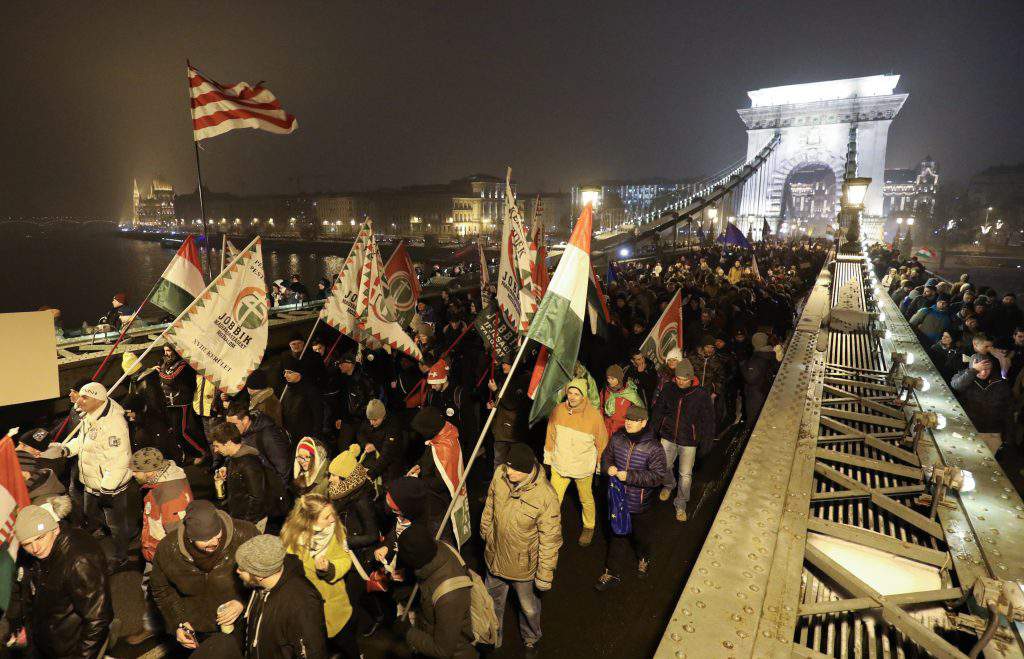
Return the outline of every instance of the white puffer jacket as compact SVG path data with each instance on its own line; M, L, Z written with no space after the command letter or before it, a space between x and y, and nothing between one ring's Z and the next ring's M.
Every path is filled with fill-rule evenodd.
M80 432L64 444L70 456L79 456L79 478L86 490L95 494L111 494L123 490L132 477L130 469L131 448L128 428L123 409L117 402L109 399L106 403L95 411L84 416Z

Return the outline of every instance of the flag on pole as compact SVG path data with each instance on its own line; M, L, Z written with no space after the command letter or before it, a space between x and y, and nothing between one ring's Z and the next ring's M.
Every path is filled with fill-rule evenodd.
M419 348L398 322L398 314L375 240L372 231L372 222L367 220L364 229L369 234L368 245L362 265L359 294L356 300L355 310L357 318L357 326L360 332L410 356L418 361L422 361L422 355Z
M590 280L587 293L587 312L591 334L603 337L607 339L609 335L608 327L611 323L611 317L603 289L591 265Z
M184 241L164 271L150 298L152 303L174 316L179 315L205 288L201 264L194 237L190 233Z
M523 223L510 182L511 168L507 168L505 191L505 209L500 254L499 277L497 289L497 301L503 316L510 326L520 333L524 333L529 329L530 321L537 309L537 302L533 294L531 275L532 267Z
M0 442L0 521L0 583L0 610L6 611L9 606L14 581L19 544L14 533L14 524L18 511L30 503L29 495L14 448L13 440L9 433Z
M471 537L471 523L468 503L468 499L465 495L464 476L464 462L459 441L458 430L450 423L446 422L438 435L426 442L431 448L432 457L437 472L441 477L453 499L459 498L451 517L452 530L458 547Z
M421 290L415 270L404 241L401 241L392 253L384 267L384 272L388 282L398 321L403 327L409 324L416 312L416 307Z
M194 138L197 142L238 128L251 128L279 134L289 134L297 128L297 119L283 110L275 95L258 82L254 87L245 82L223 85L201 74L189 64L187 73L189 82Z
M241 391L247 378L261 364L267 344L268 328L268 305L260 238L257 237L237 255L211 284L195 299L166 332L166 337L180 355L202 376L221 391L231 394Z
M239 252L238 248L228 239L225 239L225 245L226 249L227 257L229 261L233 259Z
M370 232L364 224L354 242L331 291L321 311L321 319L333 328L357 341L361 341L361 334L357 327L358 321L356 310L356 303L359 292L362 267L369 246Z
M534 300L538 303L543 297L549 283L549 278L546 266L547 252L545 242L542 217L543 209L539 194L536 208L531 233L529 248L529 258L531 265L531 281Z
M548 362L536 392L529 419L530 425L547 415L556 402L558 392L573 376L578 354L587 303L587 293L591 278L590 253L593 213L592 207L589 203L583 210L528 332L527 338L537 341L550 349Z
M751 249L751 244L739 229L733 223L729 222L724 232L717 238L717 242L721 243L724 245L729 245Z
M676 291L670 302L640 347L640 351L647 357L660 363L664 363L669 352L675 348L683 351L683 326L681 289Z
M753 275L758 279L762 279L761 273L760 273L755 253L752 257L752 263L751 270Z

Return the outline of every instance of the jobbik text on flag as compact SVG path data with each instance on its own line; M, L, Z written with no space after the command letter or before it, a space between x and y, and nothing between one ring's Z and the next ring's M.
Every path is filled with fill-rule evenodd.
M532 262L522 216L516 204L516 199L511 186L511 168L507 168L504 218L500 251L499 272L496 297L502 316L509 325L519 333L525 333L529 328L531 320L537 309L537 303L532 282Z

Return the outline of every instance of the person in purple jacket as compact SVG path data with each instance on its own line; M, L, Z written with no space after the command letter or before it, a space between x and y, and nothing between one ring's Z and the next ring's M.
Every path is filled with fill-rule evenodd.
M601 592L618 586L627 558L630 543L638 559L638 577L642 579L647 577L650 565L650 553L656 531L650 509L660 487L666 471L666 457L663 448L648 425L648 414L646 408L634 404L627 409L624 428L614 433L607 448L603 454L601 468L611 479L617 479L623 483L631 519L631 533L627 535L617 535L613 533L609 542L605 570L594 587Z

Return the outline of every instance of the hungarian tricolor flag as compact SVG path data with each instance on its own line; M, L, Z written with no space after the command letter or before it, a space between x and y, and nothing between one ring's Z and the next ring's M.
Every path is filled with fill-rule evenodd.
M0 541L2 545L0 553L0 610L6 610L9 606L15 572L15 566L19 545L14 533L14 524L18 511L30 503L28 491L16 455L12 438L7 434L0 442L0 519L3 523L0 527Z
M547 415L557 402L557 393L573 376L578 355L587 304L587 293L591 278L590 253L593 215L592 206L588 204L583 210L542 301L531 323L527 337L541 343L549 349L549 356L532 404L529 421L530 425Z
M150 299L153 304L163 309L173 316L179 315L205 288L198 250L193 236L189 234L163 273Z
M677 290L675 294L654 327L641 345L640 350L647 357L660 363L664 363L669 352L677 347L681 352L683 348L683 328L681 290Z
M408 326L416 311L416 306L420 292L420 288L413 264L403 241L402 240L392 253L384 267L384 271L399 323L403 326Z

